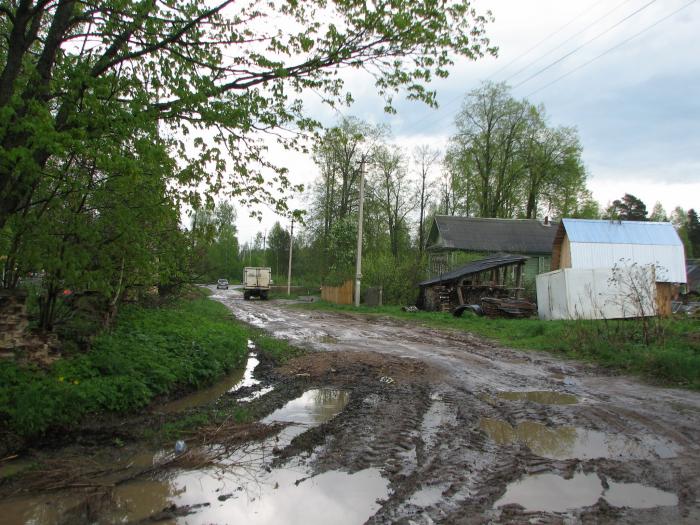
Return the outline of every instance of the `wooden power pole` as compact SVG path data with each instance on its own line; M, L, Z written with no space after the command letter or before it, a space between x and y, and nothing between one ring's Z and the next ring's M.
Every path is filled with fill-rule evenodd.
M287 291L287 295L290 296L291 292L291 282L292 262L293 240L293 232L294 220L292 217L290 232L289 258L288 265L288 274Z
M358 224L357 244L356 265L355 287L354 304L355 307L359 307L360 303L361 271L362 249L363 227L363 212L364 190L364 170L365 158L364 154L360 162L360 178L359 201Z

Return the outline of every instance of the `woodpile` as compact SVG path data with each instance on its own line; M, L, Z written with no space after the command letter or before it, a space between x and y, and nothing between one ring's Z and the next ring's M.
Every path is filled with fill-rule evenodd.
M485 297L481 299L482 309L485 315L491 317L509 317L524 318L529 317L536 313L537 309L536 304L520 299L509 299L489 297Z

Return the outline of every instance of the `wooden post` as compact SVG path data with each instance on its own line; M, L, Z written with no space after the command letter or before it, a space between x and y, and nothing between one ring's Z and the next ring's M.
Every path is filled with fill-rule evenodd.
M516 271L516 289L515 298L519 300L521 292L522 284L522 277L523 263L522 262L517 264Z
M461 280L456 283L456 287L459 304L460 305L466 304L465 303L465 302L462 291L462 286L463 280Z

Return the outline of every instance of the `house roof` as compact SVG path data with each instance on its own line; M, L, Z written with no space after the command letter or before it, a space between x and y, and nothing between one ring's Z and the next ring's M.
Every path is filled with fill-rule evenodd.
M449 249L491 252L508 252L542 254L550 254L557 229L555 225L545 225L537 219L510 219L476 218L449 216L436 216L433 227L437 227L439 235L428 249Z
M486 258L471 262L452 271L444 273L437 277L420 282L418 286L422 287L443 282L447 282L459 279L465 276L496 268L526 261L529 257L520 255L514 255L505 253L501 253Z
M563 224L570 242L575 243L635 244L640 245L671 246L682 246L682 242L672 224L667 222L626 221L603 220L563 219Z

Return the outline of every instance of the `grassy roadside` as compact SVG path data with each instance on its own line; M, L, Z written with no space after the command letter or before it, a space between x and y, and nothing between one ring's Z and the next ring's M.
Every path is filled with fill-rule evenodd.
M247 350L248 329L231 321L230 314L224 305L207 299L182 300L168 306L156 308L125 307L120 314L116 327L111 332L100 335L94 340L91 351L59 359L48 369L8 362L0 363L0 426L23 437L39 436L50 429L74 427L87 416L104 412L127 413L146 406L157 396L166 395L178 389L193 389L212 382L232 368L243 365Z
M640 323L633 321L543 321L536 319L490 319L465 313L462 318L455 318L450 313L427 312L404 312L398 306L366 307L355 308L351 306L336 305L321 301L295 306L299 308L351 312L372 315L380 315L417 323L435 328L450 329L474 333L497 341L507 346L525 350L541 350L576 359L594 363L613 370L641 376L652 382L669 386L679 386L700 390L700 321L677 318L661 321L661 334L651 344L645 345L642 340Z

